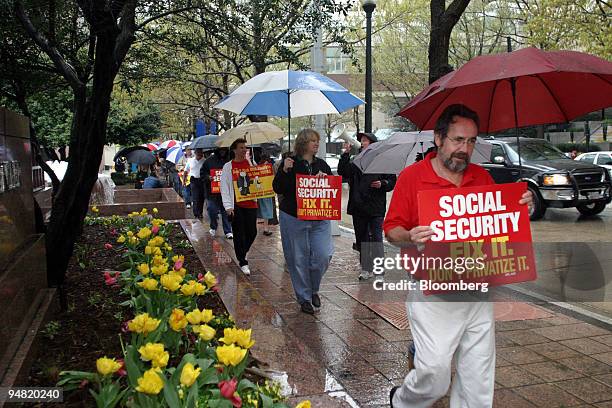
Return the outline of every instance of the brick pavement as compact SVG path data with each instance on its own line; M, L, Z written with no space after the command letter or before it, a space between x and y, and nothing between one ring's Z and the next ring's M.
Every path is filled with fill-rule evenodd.
M339 288L348 285L358 285L358 256L351 248L352 236L335 237L335 254L321 287L322 308L314 317L301 313L294 299L289 275L284 269L284 261L278 228L273 226L274 235L267 237L260 233L248 257L252 272L249 278L242 276L236 265L227 262L234 256L231 242L219 236L212 240L207 232L207 226L190 229L190 239L199 243L199 248L212 248L213 255L200 256L208 270L220 270L219 259L224 259L222 268L233 271L231 277L252 286L259 302L274 310L274 329L296 340L290 347L295 348L293 355L265 352L266 340L260 346L260 351L277 364L291 368L300 362L291 360L302 355L312 364L312 377L321 376L324 369L327 379L334 378L360 407L388 407L388 392L391 387L400 383L406 373L407 348L411 337L410 330L399 330ZM525 317L518 315L496 323L496 341L497 345L495 407L612 407L612 332L553 310L548 310L543 318L520 320ZM325 394L327 387L319 386L320 392L313 393L310 387L307 395L301 392L297 382L298 395L311 397L316 407L347 406L343 403L333 404ZM254 338L268 339L265 326L254 328ZM523 314L531 306L522 304L514 314ZM433 406L448 407L448 396Z

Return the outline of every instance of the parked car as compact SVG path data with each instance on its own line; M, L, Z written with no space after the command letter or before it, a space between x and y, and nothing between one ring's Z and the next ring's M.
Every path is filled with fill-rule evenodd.
M530 220L536 220L543 217L548 207L561 208L575 207L583 215L590 216L598 214L604 210L607 204L612 201L612 187L610 174L604 169L596 165L570 159L546 140L540 139L520 138L520 145L522 164L522 176L519 164L518 146L516 138L491 138L492 148L490 162L482 164L497 183L504 183L520 181L526 181L534 197L534 205L530 213Z
M579 155L574 159L579 161L591 164L595 164L602 167L606 168L612 176L612 151L602 151L600 152L596 152L584 153Z

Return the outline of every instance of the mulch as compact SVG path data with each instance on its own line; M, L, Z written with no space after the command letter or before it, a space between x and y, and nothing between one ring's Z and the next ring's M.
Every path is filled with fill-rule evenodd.
M128 334L121 334L122 324L133 317L131 309L118 305L128 298L120 293L120 289L105 285L103 271L114 271L120 262L120 252L115 248L108 250L103 247L106 242L115 245L116 237L111 234L112 227L95 226L85 226L67 270L65 285L68 309L58 313L39 335L40 340L39 355L32 366L26 386L52 387L59 379L59 372L66 370L95 371L97 358L105 356L119 358L123 357L119 335L123 337L124 343L128 341ZM187 239L179 224L175 225L168 239L175 253L185 257L184 267L195 275L206 272L193 248L179 248L176 244ZM64 394L64 404L31 404L26 406L45 406L80 407L95 406L93 399L86 390ZM198 307L212 309L216 315L227 312L217 293L209 293L198 300Z

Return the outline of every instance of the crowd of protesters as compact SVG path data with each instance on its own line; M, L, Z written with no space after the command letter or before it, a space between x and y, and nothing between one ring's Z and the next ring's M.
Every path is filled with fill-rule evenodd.
M195 217L202 220L205 202L207 208L210 235L216 237L220 218L225 237L233 240L236 257L243 274L251 275L247 254L257 236L257 218L264 219L263 234L272 235L269 225L276 217L276 198L278 202L278 216L283 253L297 302L302 312L313 315L321 306L320 285L334 252L330 220L302 220L297 215L296 175L326 177L332 174L330 166L317 155L322 138L314 129L304 129L298 133L293 150L277 162L264 153L254 161L245 139L235 139L229 149L219 148L206 156L202 149L196 149L176 171L182 175L182 192ZM344 144L337 172L349 186L347 213L352 216L356 241L353 248L360 253L360 272L356 278L363 282L373 277L373 258L384 257L383 233L391 244L402 247L402 251L418 251L432 236L432 228L418 224L417 193L424 190L487 185L495 183L483 168L470 163L478 132L479 119L477 114L464 105L451 105L444 110L437 121L434 132L435 147L419 157L417 163L404 169L397 178L395 174L365 174L353 162L350 144ZM411 291L406 303L413 341L410 351L409 371L401 386L391 389L390 402L392 407L428 407L444 396L451 385L451 362L457 350L461 351L456 357L456 378L451 389L451 406L488 407L492 405L495 367L495 344L493 307L490 302L450 302L442 295L434 295L436 301L429 301L420 290ZM257 200L237 199L236 195L248 194L249 179L247 169L257 163L272 165L274 172L273 187L276 197ZM357 133L362 151L378 141L372 133ZM144 180L144 188L156 188L162 177L158 168ZM526 191L518 203L532 205L532 196ZM386 194L392 191L393 195L387 212Z

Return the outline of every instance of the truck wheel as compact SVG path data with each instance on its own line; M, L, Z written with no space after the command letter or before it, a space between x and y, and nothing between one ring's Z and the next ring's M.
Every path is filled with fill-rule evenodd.
M544 215L547 209L546 205L544 201L539 193L536 188L530 186L527 188L531 191L533 198L533 205L529 213L530 220L533 221L541 219Z
M585 216L591 216L596 215L600 213L605 209L606 205L606 203L602 202L595 202L597 203L593 203L580 205L577 208L580 213Z

